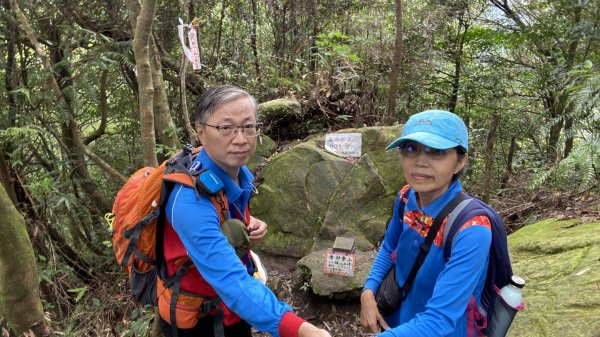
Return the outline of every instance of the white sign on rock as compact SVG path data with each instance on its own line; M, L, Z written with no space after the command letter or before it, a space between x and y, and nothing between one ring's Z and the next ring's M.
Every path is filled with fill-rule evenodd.
M362 138L362 133L336 133L334 134L327 134L325 140L325 149L330 152L341 157L357 157L357 158L361 156Z
M325 253L324 269L324 273L342 276L353 277L355 270L355 254L349 253L335 252L331 250L327 250Z

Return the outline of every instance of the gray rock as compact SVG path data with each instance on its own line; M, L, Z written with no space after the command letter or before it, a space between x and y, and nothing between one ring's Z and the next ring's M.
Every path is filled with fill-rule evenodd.
M307 281L311 288L313 293L321 296L338 300L346 300L358 298L366 280L376 253L375 251L368 252L356 251L355 272L353 277L334 275L324 273L324 266L326 249L309 254L297 262L298 270L302 278Z

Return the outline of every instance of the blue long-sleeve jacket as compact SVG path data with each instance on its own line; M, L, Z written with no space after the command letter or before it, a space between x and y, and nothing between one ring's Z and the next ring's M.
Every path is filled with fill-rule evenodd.
M293 315L292 308L284 302L278 301L272 291L248 274L248 271L220 229L219 214L209 198L203 194L197 195L195 190L177 184L170 195L166 208L166 217L179 237L189 256L204 280L213 288L226 306L258 330L268 332L274 336L294 336L301 322L297 316ZM203 149L195 160L200 162L203 168L211 170L223 181L231 215L235 216L236 209L246 210L253 187L252 181L253 176L245 166L240 169L238 177L239 185L218 166L211 159ZM185 284L181 283L184 290Z
M398 309L385 318L391 329L376 335L383 337L443 337L466 337L468 326L467 307L472 297L479 303L487 272L488 258L491 242L491 233L489 219L483 216L473 218L463 225L455 237L449 260L445 259L442 239L445 220L424 262L418 272L406 299ZM462 190L461 184L455 180L444 194L422 209L418 207L415 191L410 190L402 222L399 215L400 197L399 195L383 242L365 284L365 289L371 289L375 294L382 280L393 265L392 253L395 249L397 284L402 287L418 254L420 244L424 241L435 216Z

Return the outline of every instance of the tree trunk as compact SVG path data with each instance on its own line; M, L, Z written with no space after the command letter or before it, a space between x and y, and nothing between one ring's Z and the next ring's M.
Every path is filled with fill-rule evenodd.
M317 54L318 48L316 44L316 38L319 33L318 8L318 0L310 0L310 9L311 17L309 21L311 22L312 32L310 38L310 46L309 67L309 71L311 78L311 83L315 83L315 76L314 71L316 70L317 60Z
M47 328L39 329L46 326L42 304L39 294L37 267L33 249L25 227L25 223L23 218L11 202L3 186L0 186L0 228L0 277L0 313L7 321L16 334L20 335L31 329L41 330L33 336L49 336Z
M388 125L392 124L396 115L396 99L398 88L398 81L400 70L403 54L403 46L402 39L403 35L402 8L402 0L395 0L396 7L395 11L396 17L396 23L395 44L391 75L390 78L390 86L387 104L387 118L385 123Z
M482 185L482 201L488 203L490 198L492 176L494 157L494 144L496 133L497 128L500 122L500 116L498 113L494 113L491 120L487 136L486 152L485 157L484 169L482 174L483 178Z
M18 200L14 188L14 184L8 163L5 158L6 155L4 151L0 149L0 177L3 186L6 192L11 203L16 206L18 204Z
M152 69L150 61L150 40L152 25L156 7L156 0L144 0L139 12L139 16L136 15L138 4L137 0L128 0L127 5L134 32L133 46L137 73L139 93L139 106L141 133L143 165L157 167L158 163L156 152L156 146L153 109L154 99L154 87L152 81Z
M251 41L251 45L254 57L254 61L256 76L260 78L260 65L258 52L257 45L257 28L258 14L258 10L256 0L251 0L252 12L252 24Z
M183 125L181 125L186 132L187 137L184 139L184 143L188 143L197 146L197 139L196 134L191 124L188 110L187 95L186 85L187 77L187 72L189 61L185 54L182 51L181 56L181 65L178 73L180 81L179 85L180 93L180 109L181 117L177 120L179 125L183 119ZM184 22L189 22L189 13L193 13L192 2L190 2L190 6L186 7L182 2L181 5L184 18ZM198 48L201 48L200 43Z
M548 140L547 157L549 161L556 162L559 160L559 156L560 152L558 146L559 141L561 132L563 128L563 119L556 121L550 128L549 136Z
M108 114L108 98L107 94L108 86L108 76L109 72L108 69L104 69L101 74L100 79L99 98L98 96L99 104L98 109L101 115L101 119L100 124L96 130L96 131L91 134L83 139L83 142L86 146L100 137L105 133L107 124Z
M573 125L574 121L572 117L566 117L565 125L565 129L566 137L565 146L564 150L563 157L564 158L568 157L572 150L574 146L574 134Z
M16 56L16 42L18 38L18 28L9 18L11 17L7 15L2 17L2 21L6 26L9 34L6 49L6 63L4 81L5 79L5 89L7 94L8 126L14 126L18 114L17 95L14 91L19 87L18 78ZM7 153L2 149L0 149L0 178L11 201L15 206L18 203L17 196L14 189L14 185L9 164L6 159ZM10 10L9 0L3 0L2 5L6 10Z
M9 21L9 16L5 15L2 20L6 25L9 34L6 48L7 54L6 59L5 74L4 78L8 102L8 117L9 125L14 126L16 120L18 115L17 93L13 91L19 88L18 78L16 56L16 44L19 37L18 28L14 23ZM9 10L10 6L7 0L5 0L4 6Z
M221 41L223 26L223 22L225 17L226 1L227 0L222 0L222 5L220 15L220 19L217 32L217 41L215 51L216 49L216 54L215 56L217 60L217 63L220 63L220 53Z
M452 92L448 107L450 112L455 113L456 107L458 103L458 98L460 87L460 79L462 71L462 57L464 46L465 39L469 28L469 24L463 21L463 19L459 19L460 24L459 27L464 29L459 39L458 45L458 49L454 52L454 61L455 69L453 78L452 83Z
M154 88L153 106L154 112L155 130L158 136L159 142L170 150L176 150L180 148L180 143L176 128L172 118L167 96L163 82L162 67L160 59L160 55L153 38L151 38L152 83Z
M517 145L516 141L517 137L513 135L511 138L509 149L506 160L506 167L505 171L501 180L500 187L501 189L505 189L506 187L511 174L513 173L513 169L512 167L514 159L514 155L517 149Z

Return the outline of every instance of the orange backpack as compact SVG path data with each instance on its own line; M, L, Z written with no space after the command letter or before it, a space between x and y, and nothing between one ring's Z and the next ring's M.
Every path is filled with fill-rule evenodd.
M168 323L175 322L172 327L189 328L196 324L197 320L217 306L219 299L208 299L200 295L180 294L179 289L182 276L189 270L194 267L189 258L181 263L179 270L171 277L165 274L163 263L162 240L165 223L163 213L171 191L177 183L195 189L197 193L204 193L210 198L219 213L221 224L229 217L228 203L223 191L223 183L215 174L208 170L197 171L190 166L201 149L186 145L183 150L157 167L143 167L130 176L118 193L113 205L112 213L106 216L112 231L112 243L118 262L128 274L132 294L139 304L159 305L162 312L170 313L164 318Z

